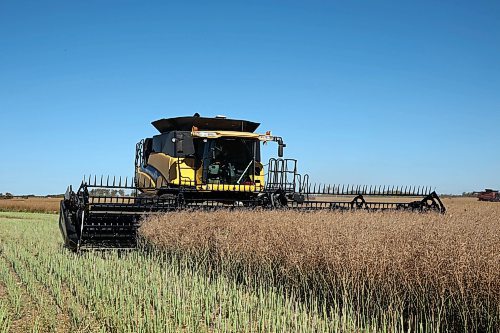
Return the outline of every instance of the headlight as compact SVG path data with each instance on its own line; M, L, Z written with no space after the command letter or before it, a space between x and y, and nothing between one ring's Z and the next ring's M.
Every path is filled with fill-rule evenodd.
M262 141L271 141L275 138L273 136L265 135L259 135L259 140Z
M214 138L218 137L218 134L215 132L200 131L192 133L199 137L208 138Z

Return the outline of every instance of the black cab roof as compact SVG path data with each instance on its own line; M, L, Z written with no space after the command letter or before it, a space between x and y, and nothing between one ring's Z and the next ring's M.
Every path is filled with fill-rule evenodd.
M168 118L157 120L152 122L152 125L161 133L172 131L192 131L193 126L201 130L213 130L230 131L253 132L257 129L260 123L257 123L245 120L229 119L221 117L210 118L197 116L191 116Z

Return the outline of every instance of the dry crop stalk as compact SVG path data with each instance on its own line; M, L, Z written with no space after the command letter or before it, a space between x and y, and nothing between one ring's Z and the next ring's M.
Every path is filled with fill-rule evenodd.
M183 212L151 217L141 226L141 233L152 245L173 253L183 253L193 257L195 262L209 262L211 269L239 280L266 280L273 284L287 285L294 290L311 291L329 299L334 304L347 304L367 316L377 315L377 309L391 308L400 313L411 312L415 317L411 319L414 324L423 318L434 318L433 328L442 324L452 329L463 326L467 329L487 330L500 324L500 281L500 224L498 220L499 209L491 205L489 209L468 204L457 206L453 213L445 216L431 215L418 216L402 213L365 214L269 212L219 212L213 213Z

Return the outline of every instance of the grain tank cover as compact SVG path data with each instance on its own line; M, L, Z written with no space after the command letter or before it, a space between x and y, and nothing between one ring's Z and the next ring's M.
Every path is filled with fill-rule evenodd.
M223 131L230 131L253 132L257 129L260 123L257 123L245 120L241 120L222 118L211 118L195 116L187 116L185 117L180 117L161 119L152 122L152 125L161 133L172 131L192 131L193 126L198 128L198 130L210 130L214 131L218 130Z

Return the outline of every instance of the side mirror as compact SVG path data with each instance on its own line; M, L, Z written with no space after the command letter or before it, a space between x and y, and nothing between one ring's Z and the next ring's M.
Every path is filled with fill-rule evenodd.
M285 146L285 144L280 143L278 146L278 157L281 157L279 158L283 157L283 149Z

